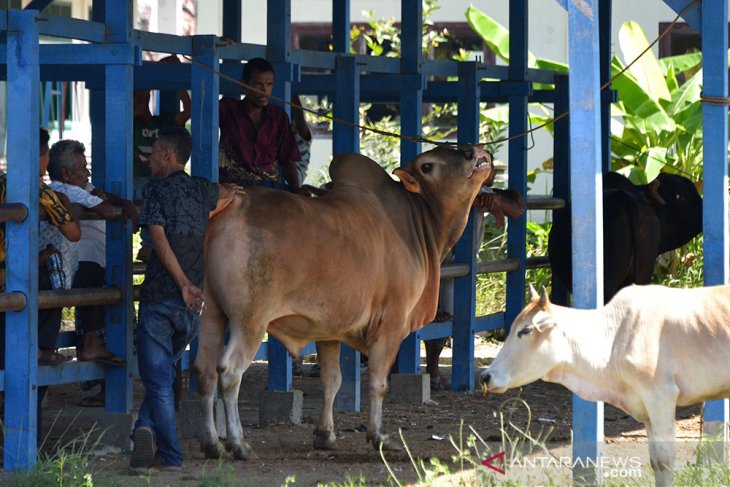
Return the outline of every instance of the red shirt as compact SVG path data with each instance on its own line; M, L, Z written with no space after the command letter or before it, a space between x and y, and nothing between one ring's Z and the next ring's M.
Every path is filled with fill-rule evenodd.
M221 183L241 179L240 168L259 174L263 173L281 179L278 173L278 167L293 164L301 158L286 112L278 105L268 104L263 108L261 126L256 129L251 118L245 110L246 101L225 97L219 101L220 146L233 166L221 167L219 173Z

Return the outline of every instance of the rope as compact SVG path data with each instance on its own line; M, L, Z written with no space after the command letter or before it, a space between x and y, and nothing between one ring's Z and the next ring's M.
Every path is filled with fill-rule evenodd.
M700 97L703 102L708 105L715 106L730 106L730 96L720 97L716 96L712 96L701 94Z
M483 143L463 143L433 140L423 136L405 135L400 133L383 130L370 126L366 126L319 112L273 95L268 95L273 100L327 119L332 122L385 136L416 143L424 143L461 148L486 145ZM669 33L684 14L699 4L702 0L694 0L683 9L657 38L633 60L625 67L601 86L600 91L604 90L610 86L612 82L622 75L656 44ZM552 119L523 132L499 139L490 140L485 144L495 144L510 141L525 136L556 122L568 116L570 112L565 111ZM250 85L226 75L211 67L196 61L191 56L181 55L191 63L216 74L220 77L242 87L251 92L261 94L267 94ZM701 96L704 102L710 104L730 105L730 97L717 97Z

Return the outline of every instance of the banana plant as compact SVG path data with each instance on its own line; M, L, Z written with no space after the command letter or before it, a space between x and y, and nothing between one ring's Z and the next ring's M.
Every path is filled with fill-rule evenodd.
M683 174L694 180L702 179L702 107L700 96L702 85L701 53L696 52L659 59L649 50L640 56L649 46L645 33L638 23L630 21L622 25L619 32L619 45L623 60L639 59L623 72L625 65L616 55L612 60L613 88L618 91L618 101L611 106L611 127L612 169L621 172L637 183L645 183L653 179L661 170ZM498 22L472 5L466 12L466 18L472 28L499 58L509 62L509 31ZM529 117L533 126L544 123L556 116L549 107L533 104ZM556 71L567 71L567 65L528 54L528 66ZM504 123L504 112L484 114L486 119L495 115L495 122ZM543 169L552 168L552 159L543 163ZM685 77L684 84L678 81L680 74ZM545 127L552 133L552 124Z

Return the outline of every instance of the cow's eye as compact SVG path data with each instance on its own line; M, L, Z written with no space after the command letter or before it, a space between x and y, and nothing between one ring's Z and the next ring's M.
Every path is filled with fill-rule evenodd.
M524 328L517 333L517 337L520 338L525 335L526 335L530 334L533 330L533 327L529 326L528 326Z
M427 174L431 172L433 168L433 164L431 163L424 163L421 167L421 171L425 174Z

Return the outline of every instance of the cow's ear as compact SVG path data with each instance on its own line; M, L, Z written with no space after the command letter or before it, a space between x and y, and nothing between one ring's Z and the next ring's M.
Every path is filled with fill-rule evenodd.
M420 184L416 178L406 170L401 168L396 168L393 172L402 182L404 186L409 192L416 193L420 193L421 191Z
M546 289L543 285L542 292L540 297L539 304L540 308L544 309L548 309L549 308L551 303L550 302L548 294Z
M661 205L666 205L665 201L659 193L659 188L661 184L660 179L655 179L647 185L649 194L651 199Z
M536 320L533 324L536 329L541 333L557 325L552 314L548 313L540 313Z

